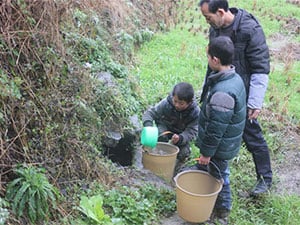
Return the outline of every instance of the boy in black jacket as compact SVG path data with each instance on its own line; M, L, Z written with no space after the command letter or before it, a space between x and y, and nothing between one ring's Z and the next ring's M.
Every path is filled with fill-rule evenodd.
M198 118L200 110L195 100L194 95L194 90L192 85L186 82L182 82L175 85L173 89L171 94L162 100L153 107L150 107L144 114L142 118L143 126L153 126L153 121L158 128L160 136L158 141L162 142L166 142L170 141L171 144L178 146L180 150L177 156L177 160L175 169L175 173L179 171L189 157L191 152L189 142L193 140L196 136L198 131ZM160 135L167 131L169 131L166 135Z

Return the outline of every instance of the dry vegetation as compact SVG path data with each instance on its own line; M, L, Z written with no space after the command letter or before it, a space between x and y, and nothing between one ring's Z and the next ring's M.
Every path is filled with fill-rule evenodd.
M75 9L87 14L95 14L100 21L103 36L99 37L107 43L116 61L124 62L121 45L116 38L116 34L122 31L131 34L137 30L147 28L154 31L158 29L167 29L173 22L176 5L174 1L155 0L145 1L108 0L56 1L27 0L21 1L5 0L0 3L0 27L1 31L0 42L1 59L0 76L0 181L0 196L4 196L6 184L13 178L12 169L23 163L45 167L52 183L61 188L71 183L81 182L85 179L90 180L98 179L108 185L113 184L115 179L110 174L112 170L102 157L97 150L101 150L101 141L105 119L112 114L87 114L78 103L78 98L87 105L97 104L96 98L100 101L106 101L104 97L102 99L93 92L94 84L90 78L90 70L82 66L82 62L73 55L69 48L75 49L78 43L74 40L67 40L68 31L73 32L79 32L80 37L96 39L99 33L95 33L91 26L78 26L74 13ZM79 52L83 55L82 48Z

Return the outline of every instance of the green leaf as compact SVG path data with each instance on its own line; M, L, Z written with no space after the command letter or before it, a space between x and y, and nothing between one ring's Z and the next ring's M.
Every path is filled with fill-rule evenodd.
M15 186L20 182L21 182L22 178L18 178L9 183L7 188L6 199L8 200L12 200L16 194L18 190Z
M17 205L18 206L21 199L26 191L30 185L29 183L23 183L23 184L17 193L14 198L13 209L13 210L15 213L17 209Z
M38 208L39 210L40 208L35 204L39 201L36 202L36 199L35 199L37 191L35 190L30 193L29 194L28 204L29 206L30 212L31 214L36 214ZM36 217L36 215L34 217L32 216L29 218L33 218L35 219ZM35 220L31 220L34 221L35 221Z
M32 222L36 221L37 217L37 212L36 211L32 205L32 204L29 203L28 210L28 215L30 219L31 223Z
M16 213L18 217L22 216L23 215L23 211L25 207L27 202L28 202L28 193L25 193L19 203L17 209L17 213Z
M97 196L93 196L90 198L85 197L87 196L83 196L81 197L80 206L78 209L83 213L89 218L93 220L98 223L103 224L103 222L106 222L107 225L110 221L110 219L108 215L106 215L102 207L103 203L103 200L101 195L95 195Z
M82 196L81 199L80 204L80 208L78 209L88 217L97 222L100 223L100 219L99 221L94 211L93 206L89 200L86 196Z

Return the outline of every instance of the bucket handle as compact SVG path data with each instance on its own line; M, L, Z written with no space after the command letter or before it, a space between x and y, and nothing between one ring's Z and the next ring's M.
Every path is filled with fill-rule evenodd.
M174 134L174 132L169 131L165 131L163 132L158 136L160 137L167 134Z
M142 152L149 153L150 150L149 147L144 147L146 146L142 147Z
M219 174L220 178L221 179L217 179L220 180L221 184L222 183L223 185L224 181L222 177L221 172L219 168L216 164L215 162L214 164L214 162L210 160L209 163L213 165L215 167ZM195 158L194 160L199 160L199 158Z
M220 180L223 185L224 181L222 177L221 172L219 168L216 164L215 162L214 164L214 162L210 160L210 162L209 163L213 165L217 170L219 174L220 178L219 180Z

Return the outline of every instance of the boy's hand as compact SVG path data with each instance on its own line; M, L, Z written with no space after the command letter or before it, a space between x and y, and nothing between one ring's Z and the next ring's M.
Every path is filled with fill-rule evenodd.
M180 139L180 136L178 134L174 134L171 139L172 144L177 144Z
M199 158L198 163L202 165L208 165L210 161L211 157L206 157L201 155Z

